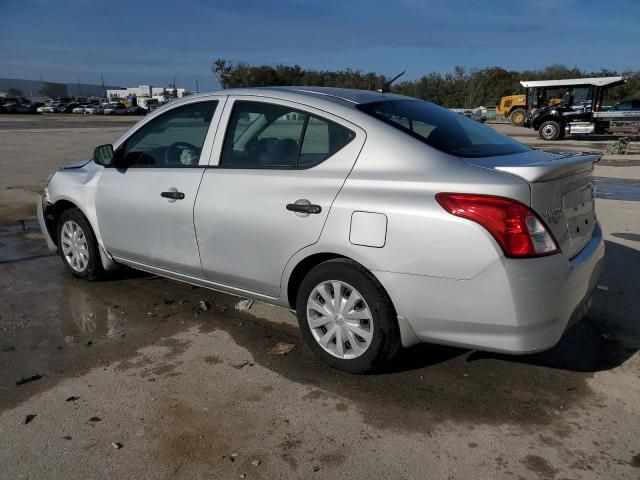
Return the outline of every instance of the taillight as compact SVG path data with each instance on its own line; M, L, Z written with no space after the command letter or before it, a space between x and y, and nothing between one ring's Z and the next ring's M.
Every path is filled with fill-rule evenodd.
M525 205L515 200L503 197L475 194L453 193L440 193L435 196L439 204L451 214L471 220L483 226L494 237L507 257L532 257L550 255L558 252L559 248L553 236L536 213Z

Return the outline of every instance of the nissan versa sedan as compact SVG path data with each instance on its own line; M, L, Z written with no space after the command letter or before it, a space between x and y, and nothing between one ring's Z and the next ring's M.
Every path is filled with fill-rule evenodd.
M479 123L425 101L392 94L328 88L292 87L228 90L176 100L145 117L112 145L97 146L92 160L79 161L53 174L38 202L38 218L50 249L59 253L67 270L77 278L94 281L120 264L192 284L260 300L295 310L304 340L316 354L333 367L357 374L382 368L401 347L426 342L517 354L541 351L555 345L569 325L584 315L602 267L604 244L594 209L593 164L600 158L584 154L552 154L533 150Z

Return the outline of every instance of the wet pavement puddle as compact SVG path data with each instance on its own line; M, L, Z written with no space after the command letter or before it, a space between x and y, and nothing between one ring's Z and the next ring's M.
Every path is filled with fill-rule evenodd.
M640 180L604 177L592 177L596 185L596 198L611 200L636 201L640 201Z

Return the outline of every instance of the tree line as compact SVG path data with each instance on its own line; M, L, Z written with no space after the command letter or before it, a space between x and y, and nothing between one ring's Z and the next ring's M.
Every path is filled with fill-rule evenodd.
M392 92L423 99L450 108L463 108L481 106L496 106L502 96L525 92L519 81L524 80L542 80L623 75L627 80L626 84L609 90L604 102L611 104L628 98L640 98L640 71L618 72L604 69L594 72L587 72L576 67L570 68L563 65L552 65L540 70L527 70L521 71L509 70L499 67L466 70L462 67L455 67L453 72L430 72L413 81L399 81L390 88ZM253 66L243 63L234 64L224 59L218 59L212 66L212 71L217 77L222 88L273 86L324 86L373 90L383 88L390 79L384 75L373 72L364 72L349 69L336 71L303 69L298 65L290 66L278 65L274 67L265 65Z

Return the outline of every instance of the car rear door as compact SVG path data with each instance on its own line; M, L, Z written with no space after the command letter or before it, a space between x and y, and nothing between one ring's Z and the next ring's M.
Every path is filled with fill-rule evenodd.
M210 166L204 173L194 212L195 223L203 270L210 281L226 286L273 297L279 297L281 276L288 261L297 251L317 241L332 204L355 162L365 140L364 131L344 120L304 105L272 99L238 96L229 98L214 148ZM222 125L227 125L223 136Z
M107 251L116 258L125 262L149 266L191 276L203 277L193 223L193 209L199 185L206 166L224 102L224 97L195 99L181 103L144 123L116 147L117 167L103 169L97 182L96 208L99 231Z

